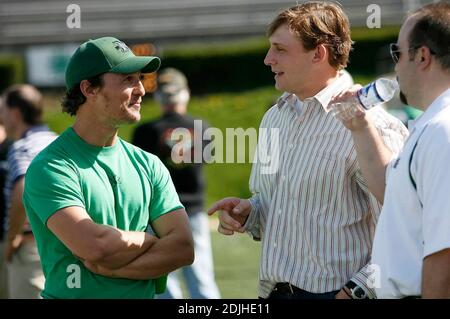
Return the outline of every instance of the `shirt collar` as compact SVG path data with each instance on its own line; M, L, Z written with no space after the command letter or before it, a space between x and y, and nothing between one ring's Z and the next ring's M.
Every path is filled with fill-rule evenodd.
M329 112L330 108L329 105L331 98L338 93L349 87L353 85L353 80L350 74L347 71L343 70L339 72L339 77L330 84L323 89L314 96L303 100L306 101L314 99L318 101L326 112ZM292 93L284 92L277 101L277 106L280 110L283 106L288 105L295 110L295 105L296 101L301 103L303 103L296 95Z
M286 92L284 92L277 100L276 104L279 109L280 109L286 105L291 106L289 107L294 108L295 102L297 98L294 94Z
M449 88L436 98L423 114L417 118L414 122L410 123L410 130L416 130L417 128L425 126L430 120L446 107L450 106L450 88Z

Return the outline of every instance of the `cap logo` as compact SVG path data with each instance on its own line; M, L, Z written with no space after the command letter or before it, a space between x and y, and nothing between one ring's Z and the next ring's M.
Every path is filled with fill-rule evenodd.
M115 49L122 52L123 53L130 51L129 47L124 43L122 41L118 41L118 40L113 42L115 45Z

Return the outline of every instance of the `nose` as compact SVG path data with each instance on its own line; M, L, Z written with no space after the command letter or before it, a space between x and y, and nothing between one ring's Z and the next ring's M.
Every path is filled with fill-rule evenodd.
M144 86L142 82L142 80L139 80L136 87L135 88L134 92L136 93L134 94L141 96L141 97L145 95L145 90Z
M274 61L273 56L270 49L269 49L265 57L264 62L265 65L270 66L274 64Z

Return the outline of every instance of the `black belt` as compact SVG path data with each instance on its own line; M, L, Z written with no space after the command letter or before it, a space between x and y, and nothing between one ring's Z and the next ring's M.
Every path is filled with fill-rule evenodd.
M334 299L339 290L329 292L321 293L315 293L309 292L292 285L292 284L285 282L283 283L277 283L269 297L275 299L284 299L284 297L290 299L290 298L299 299Z
M305 292L305 291L297 287L290 284L290 283L284 282L286 283L277 283L274 288L273 290L278 292L281 293L289 293L293 294L297 292L297 293L301 292Z

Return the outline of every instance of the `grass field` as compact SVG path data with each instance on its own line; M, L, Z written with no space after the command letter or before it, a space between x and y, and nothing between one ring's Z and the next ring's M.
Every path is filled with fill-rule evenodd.
M222 298L228 298L245 299L258 297L258 277L260 250L260 243L253 241L247 234L239 234L232 236L226 236L219 234L216 230L212 230L212 242L213 246L216 281L221 292Z

